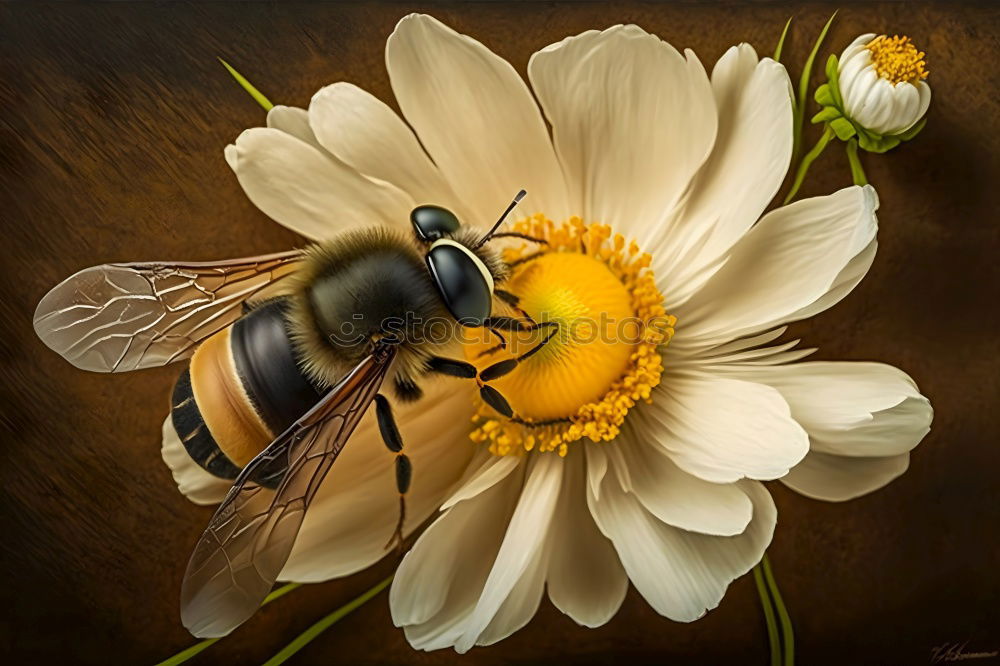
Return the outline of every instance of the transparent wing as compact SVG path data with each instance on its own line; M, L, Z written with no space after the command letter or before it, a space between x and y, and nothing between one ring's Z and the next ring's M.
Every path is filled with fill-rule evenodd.
M40 301L34 316L34 329L44 343L78 368L99 372L122 372L163 365L189 356L200 341L227 326L240 317L242 303L256 295L269 285L293 272L302 255L301 250L282 253L216 262L186 263L129 263L100 265L78 272L55 287Z
M377 393L395 353L395 348L386 346L378 348L330 391L319 404L276 439L244 468L198 542L189 561L182 587L181 600L182 621L195 637L223 637L252 616L270 590L290 554L305 513L326 474ZM272 491L252 479L279 478L283 476L276 490Z

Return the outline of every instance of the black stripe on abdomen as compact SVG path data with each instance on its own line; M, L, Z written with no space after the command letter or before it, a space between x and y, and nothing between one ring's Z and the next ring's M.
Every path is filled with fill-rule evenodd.
M240 470L222 451L207 427L194 397L189 368L185 368L174 387L171 414L173 426L190 457L200 466L215 476L226 479L235 479Z
M246 392L258 413L272 432L281 433L313 407L323 395L305 376L296 357L285 320L287 305L284 299L277 299L255 309L234 324L231 337L231 348L237 372Z

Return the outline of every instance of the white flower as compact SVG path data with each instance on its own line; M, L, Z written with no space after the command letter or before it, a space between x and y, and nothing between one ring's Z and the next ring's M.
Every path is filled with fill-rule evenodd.
M914 126L926 114L931 98L931 89L925 80L928 74L925 68L924 53L919 51L907 37L869 34L859 36L846 48L839 59L839 87L845 115L863 128L878 135L894 135L902 133Z
M475 387L444 377L421 403L398 408L402 433L414 462L409 529L443 508L399 566L390 597L393 620L417 649L468 648L501 640L531 620L545 591L555 606L584 626L602 626L617 612L630 581L659 614L691 622L719 603L728 585L760 561L775 528L776 509L761 480L779 479L808 496L840 501L878 489L906 470L909 452L929 430L931 407L906 374L877 363L802 363L793 343L770 346L789 322L814 315L843 299L865 275L875 254L877 196L871 187L854 187L763 213L784 179L792 149L791 85L783 67L744 44L727 50L708 77L699 60L632 25L587 32L542 49L528 63L530 90L510 65L478 42L425 15L404 17L387 42L386 61L393 91L406 122L379 100L353 85L338 82L317 92L308 111L278 106L268 114L268 128L247 129L225 155L251 200L273 219L313 239L362 223L408 224L408 212L417 203L434 202L455 210L467 223L488 224L516 190L526 187L535 216L514 226L547 236L554 251L516 271L510 282L527 309L614 311L664 319L668 325L636 345L555 342L503 379L504 393L519 414L537 423L551 415L555 425L529 428L472 403ZM336 464L311 509L282 579L317 581L358 571L381 558L397 517L392 465L369 414ZM183 491L197 501L219 501L227 486L182 459L168 434L163 452Z

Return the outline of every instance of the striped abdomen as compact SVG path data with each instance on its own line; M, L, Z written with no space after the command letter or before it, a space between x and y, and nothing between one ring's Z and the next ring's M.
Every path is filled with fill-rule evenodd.
M286 306L284 300L275 300L252 311L235 323L204 341L192 357L190 365L178 379L173 392L171 417L176 432L193 460L213 475L231 479L278 435L316 404L322 394L303 374L289 337L285 320Z

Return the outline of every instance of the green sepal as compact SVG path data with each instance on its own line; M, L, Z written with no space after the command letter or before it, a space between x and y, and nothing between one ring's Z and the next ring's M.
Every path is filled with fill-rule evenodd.
M884 153L900 144L900 137L892 135L882 136L865 132L858 132L859 146L866 151L879 154Z
M816 102L822 106L838 106L836 103L829 84L826 83L819 86L814 93L814 98Z
M852 123L841 115L828 123L839 139L845 141L859 133Z
M835 104L838 108L843 108L843 102L841 92L839 88L839 61L836 55L831 55L828 59L826 67L826 73L828 78L829 88Z
M811 123L816 124L830 122L837 119L842 118L840 111L836 108L832 106L825 106L822 110L816 114L811 119Z
M901 141L908 141L912 139L920 133L926 124L928 118L924 117L909 129L895 136L897 136Z

